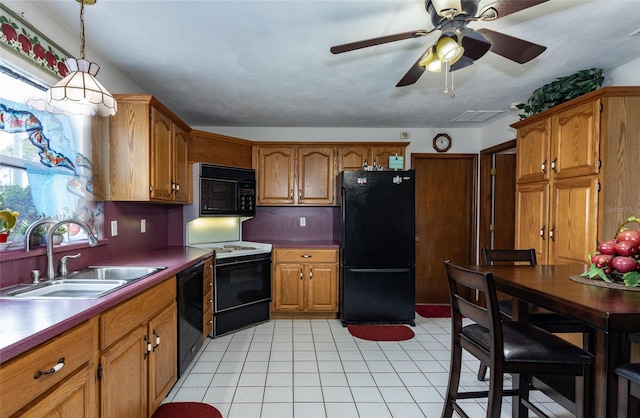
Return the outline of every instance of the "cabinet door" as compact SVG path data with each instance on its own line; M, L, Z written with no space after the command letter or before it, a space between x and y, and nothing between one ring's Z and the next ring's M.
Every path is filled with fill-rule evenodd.
M354 171L361 170L365 161L372 164L373 162L370 155L370 148L363 146L339 146L337 150L338 158L338 173L342 171Z
M188 163L188 151L187 147L188 141L188 133L174 123L173 127L174 145L174 156L173 160L174 166L174 181L175 185L174 196L174 201L177 203L187 203L190 201L189 184L190 177L189 173L190 171Z
M371 155L372 161L367 162L370 166L376 163L380 166L387 168L389 167L389 157L397 155L403 157L405 148L401 146L394 147L396 146L375 147L375 146L371 148Z
M536 256L538 264L547 264L548 245L547 242L549 208L549 185L546 181L541 183L523 184L517 186L516 193L516 217L515 248L520 249L525 249L534 248L536 251Z
M550 167L549 155L550 133L550 123L548 119L544 119L531 125L526 126L522 129L518 129L517 148L516 178L518 183L528 183L548 180Z
M33 404L31 408L20 416L24 418L49 417L84 417L89 418L97 416L95 372L95 366L92 364L86 366L80 370L72 377L63 383L37 403Z
M551 118L552 136L552 161L550 167L553 171L556 178L563 178L594 174L599 172L599 143L600 121L600 99L589 103L569 109Z
M298 150L298 180L297 203L314 205L323 204L334 204L334 199L335 169L334 165L335 161L335 151L333 147L300 147Z
M273 282L272 307L273 311L285 312L288 311L300 311L304 310L304 278L303 274L304 264L293 264L275 263Z
M293 204L295 187L294 183L295 171L295 149L287 147L259 147L258 151L259 165L257 174L258 178L258 204Z
M565 179L556 181L553 186L553 193L551 205L551 228L549 232L549 264L588 263L589 254L595 251L597 236L597 226L598 184L596 176L571 179Z
M338 308L337 297L337 264L327 264L311 263L307 265L307 275L308 279L307 286L307 307L308 311L318 311L337 312Z
M150 165L150 175L151 183L150 198L154 200L169 201L173 200L172 186L173 174L173 133L172 129L173 125L171 119L152 107L151 110Z
M147 334L153 345L152 352L149 356L149 417L153 414L178 378L178 335L177 305L173 303L149 322Z
M100 384L101 394L100 392L101 418L136 417L147 418L147 381L148 377L147 362L147 342L145 341L146 327L141 325L129 333L126 337L102 354L101 358L102 372L102 378Z

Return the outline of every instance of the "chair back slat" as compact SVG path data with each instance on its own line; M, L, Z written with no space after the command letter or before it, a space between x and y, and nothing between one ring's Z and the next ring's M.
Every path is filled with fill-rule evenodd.
M517 262L526 263L534 267L537 263L535 249L482 249L482 257L484 265L509 264L512 265Z
M491 272L481 272L454 265L447 260L445 264L449 287L452 312L452 322L462 321L462 317L467 318L489 330L492 340L502 347L502 333L500 315L498 306L497 295ZM468 299L461 295L469 294L473 295L477 293L484 300L484 304Z

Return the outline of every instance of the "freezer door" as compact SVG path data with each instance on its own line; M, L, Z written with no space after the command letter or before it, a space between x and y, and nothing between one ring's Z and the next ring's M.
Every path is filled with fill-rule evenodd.
M353 266L370 266L415 264L415 179L413 171L393 171L375 172L356 171L342 173L342 264Z
M343 326L352 323L408 323L414 326L415 312L415 269L413 265L399 267L377 268L343 267L341 273L341 305L340 316Z

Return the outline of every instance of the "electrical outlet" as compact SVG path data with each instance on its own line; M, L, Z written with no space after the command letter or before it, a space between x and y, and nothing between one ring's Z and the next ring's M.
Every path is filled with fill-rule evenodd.
M111 236L114 237L118 235L118 229L117 222L116 220L112 220L111 223Z
M301 227L305 227L306 225L306 218L304 217L300 217L299 222L300 220L300 225Z
M146 219L141 219L140 225L141 233L145 233L146 231Z

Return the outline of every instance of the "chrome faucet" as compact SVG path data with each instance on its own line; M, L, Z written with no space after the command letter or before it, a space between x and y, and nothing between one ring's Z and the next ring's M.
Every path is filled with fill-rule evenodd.
M56 272L54 264L53 243L53 235L56 229L62 225L69 224L75 224L81 227L86 233L91 247L94 247L98 245L98 240L86 222L76 218L65 219L57 222L50 218L45 218L32 223L27 229L25 233L25 251L29 251L30 241L30 236L36 227L43 224L52 223L46 234L47 238L47 264L46 279L51 280L55 279L56 275Z

